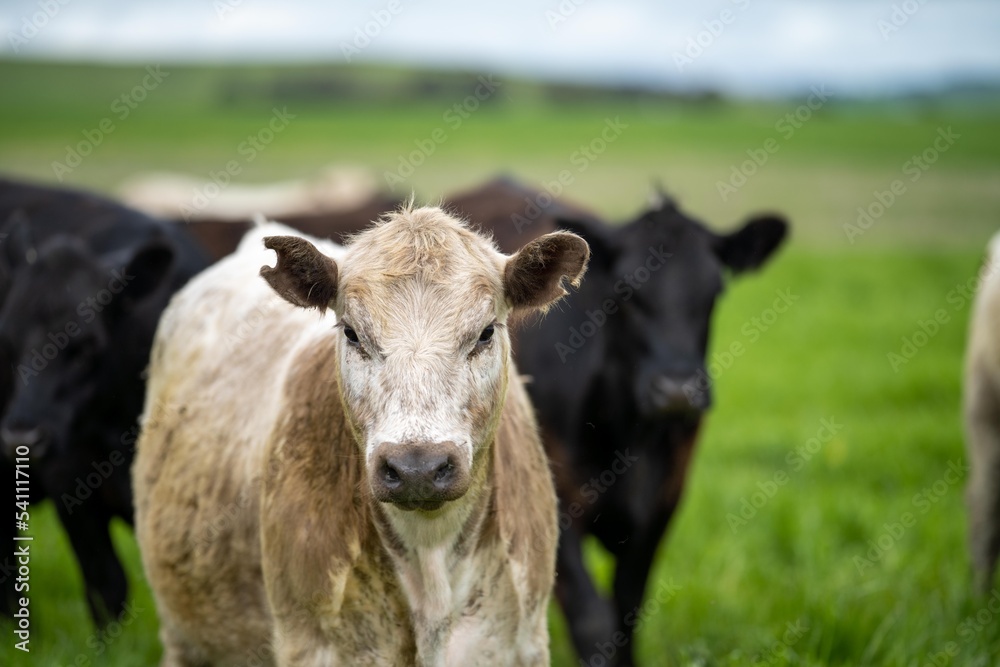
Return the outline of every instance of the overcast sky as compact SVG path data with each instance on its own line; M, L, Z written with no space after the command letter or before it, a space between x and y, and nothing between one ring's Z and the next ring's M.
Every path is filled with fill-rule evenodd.
M501 3L388 0L373 2L326 2L319 0L183 0L156 2L120 0L0 0L0 56L146 62L191 61L345 60L345 50L356 61L402 62L480 69L501 74L523 74L561 79L638 83L654 87L715 88L742 95L782 94L822 82L847 95L933 88L965 78L1000 82L1000 3L989 0L797 0L705 0L691 3L648 0L507 0ZM367 26L372 36L369 44L354 39ZM384 27L373 21L373 12L382 16Z

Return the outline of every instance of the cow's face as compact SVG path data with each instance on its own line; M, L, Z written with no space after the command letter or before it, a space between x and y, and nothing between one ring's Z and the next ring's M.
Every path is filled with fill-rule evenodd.
M115 372L116 362L112 341L127 322L130 310L159 284L173 256L169 249L157 244L102 259L97 258L77 239L58 235L39 248L27 247L13 274L11 285L0 313L0 355L13 375L8 377L9 401L0 423L0 438L5 456L29 456L37 460L64 451L70 444L70 429L85 413L102 376Z
M759 268L782 242L788 225L780 218L773 216L756 217L731 234L718 235L676 209L670 201L647 212L629 224L614 230L598 229L591 223L562 221L563 226L580 232L592 245L595 257L588 287L593 288L598 265L602 267L605 298L613 299L621 310L613 316L615 339L610 342L627 358L635 403L643 414L650 416L672 413L699 413L711 406L710 384L705 369L712 314L717 297L722 293L726 274Z
M488 453L505 399L511 353L506 321L512 312L543 308L563 294L562 279L578 282L588 258L588 247L579 237L563 232L542 237L509 259L441 210L425 208L395 213L388 222L359 235L340 264L319 253L309 242L295 237L270 237L265 243L279 253L277 268L263 270L266 278L280 295L298 306L332 307L337 311L339 385L351 425L366 462L369 486L375 498L403 509L432 511L463 496L486 475Z

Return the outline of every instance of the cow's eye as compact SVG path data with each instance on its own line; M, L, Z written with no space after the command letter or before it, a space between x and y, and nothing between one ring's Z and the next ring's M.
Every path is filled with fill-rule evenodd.
M494 325L490 324L482 331L478 339L477 344L480 345L484 345L489 342L492 338L494 334Z
M354 329L346 325L343 328L345 338L353 345L360 345L360 341L358 336Z

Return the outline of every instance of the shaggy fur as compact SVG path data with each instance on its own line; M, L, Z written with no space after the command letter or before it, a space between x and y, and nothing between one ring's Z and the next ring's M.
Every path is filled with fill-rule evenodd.
M527 251L550 260L545 265L499 254L490 243L438 209L406 209L359 236L346 250L325 241L287 239L296 232L272 223L249 233L236 253L201 275L179 294L161 321L153 353L144 424L134 469L137 535L161 620L165 666L265 664L286 666L369 665L548 665L546 609L553 581L557 531L553 485L529 402L512 362L505 322L515 307L549 305L525 284L555 297L564 278L578 282L588 256L585 242L567 233L538 239ZM434 511L407 511L372 499L369 455L380 442L461 442L472 481L468 493ZM259 265L274 262L261 247L264 236L279 255L277 268L263 270L268 282L254 276ZM546 274L542 280L511 271L511 265ZM486 325L495 327L492 340L480 342Z
M968 454L972 470L967 489L967 497L970 513L969 544L979 589L984 592L991 587L1000 549L1000 233L993 238L981 275L982 279L973 309L965 370L964 406Z

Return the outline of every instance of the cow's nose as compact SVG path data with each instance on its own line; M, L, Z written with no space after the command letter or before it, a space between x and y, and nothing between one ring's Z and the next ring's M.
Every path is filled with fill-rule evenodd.
M681 378L672 376L663 375L654 379L649 394L649 406L653 412L662 413L698 412L706 410L710 407L711 401L709 388L700 384L698 375L693 375Z
M5 426L0 429L0 438L3 444L3 455L12 461L15 457L22 457L29 456L36 459L42 458L47 450L49 440L43 428L39 426L31 427L11 427Z
M468 489L470 481L469 474L456 445L451 442L415 443L384 443L379 445L373 458L374 468L371 482L373 492L377 500L394 504L406 510L420 509L431 510L439 508L444 502L460 498Z

